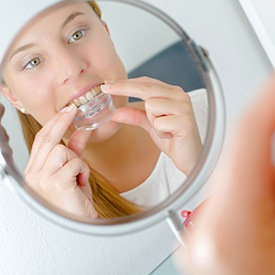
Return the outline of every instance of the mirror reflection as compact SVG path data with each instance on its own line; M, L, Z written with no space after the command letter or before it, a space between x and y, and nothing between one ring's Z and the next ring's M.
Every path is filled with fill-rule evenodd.
M9 48L2 69L2 93L8 103L16 109L29 156L23 169L26 184L46 202L63 211L89 220L99 218L114 218L139 213L159 204L165 200L183 184L192 171L200 155L207 132L208 116L207 90L198 66L186 46L186 42L167 25L154 16L138 8L116 3L90 1L65 4L39 15L21 30Z

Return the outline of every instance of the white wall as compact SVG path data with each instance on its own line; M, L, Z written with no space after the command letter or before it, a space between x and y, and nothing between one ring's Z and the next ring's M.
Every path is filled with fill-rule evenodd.
M1 241L0 258L0 274L116 274L147 274L166 258L173 249L175 239L165 222L145 231L123 237L109 238L102 238L83 236L61 228L36 215L13 194L8 187L8 183L0 182L0 237ZM147 2L153 4L167 13L180 23L183 27L195 40L199 44L203 45L210 53L211 58L218 72L224 89L227 111L228 130L233 121L237 118L239 113L257 92L257 88L270 70L270 65L246 19L237 1L227 0L210 0L206 1L196 0L147 0Z

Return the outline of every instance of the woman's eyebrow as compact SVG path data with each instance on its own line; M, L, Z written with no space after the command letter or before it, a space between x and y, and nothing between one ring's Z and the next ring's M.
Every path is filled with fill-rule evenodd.
M63 28L78 16L82 15L86 15L84 13L80 12L75 12L71 14L64 22L61 27L62 28Z
M28 49L36 46L36 44L32 43L33 44L28 44L18 48L13 52L9 59L11 60L14 56L20 52L24 51Z

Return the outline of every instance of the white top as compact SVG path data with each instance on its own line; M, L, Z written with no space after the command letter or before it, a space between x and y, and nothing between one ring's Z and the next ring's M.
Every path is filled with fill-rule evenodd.
M119 194L124 198L132 202L142 206L152 207L162 202L171 194L179 188L185 181L187 177L184 173L177 169L170 157L165 154L161 152L157 163L154 169L149 177L141 184L135 188L126 192ZM207 93L206 89L200 89L189 92L191 99L201 138L203 143L204 143L206 137L208 121L208 104Z

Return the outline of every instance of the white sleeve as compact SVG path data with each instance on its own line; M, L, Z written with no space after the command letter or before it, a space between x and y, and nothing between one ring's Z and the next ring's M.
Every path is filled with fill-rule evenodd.
M206 136L208 128L208 123L209 115L208 117L209 110L209 106L207 94L207 90L205 89L198 89L188 93L190 96L195 116L197 123L198 128L201 138L203 145L206 138Z

